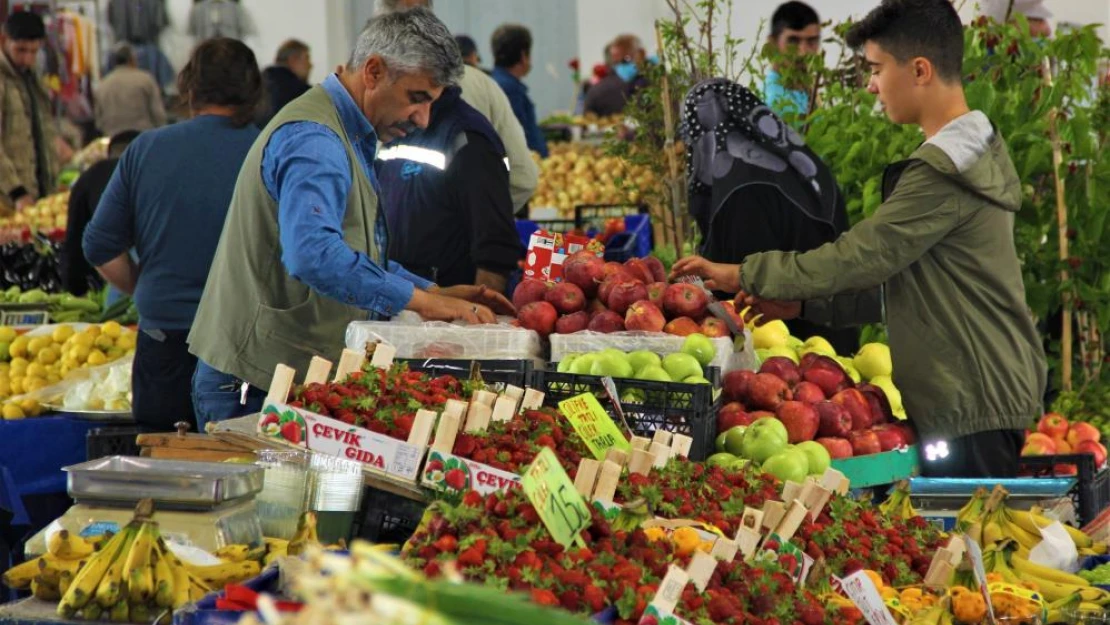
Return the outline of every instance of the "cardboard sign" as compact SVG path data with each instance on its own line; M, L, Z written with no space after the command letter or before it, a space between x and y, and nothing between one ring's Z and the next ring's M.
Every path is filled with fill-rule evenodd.
M888 609L874 584L862 569L844 578L834 578L834 586L852 601L861 612L870 625L896 625L896 622Z
M329 455L345 458L365 464L376 470L408 480L416 480L424 448L327 417L292 407L282 403L268 403L263 409L258 422L257 431L261 436L283 440L287 443Z
M589 507L577 490L551 449L544 447L523 475L522 486L526 494L554 539L565 548L574 543L585 546L579 533L591 524L591 516Z
M437 490L466 492L472 490L484 495L520 487L521 479L519 475L497 469L488 465L434 449L429 452L427 461L424 466L421 483L425 486Z
M590 238L573 234L550 233L544 230L539 230L531 235L527 249L526 258L523 273L524 277L543 280L549 282L559 282L563 280L563 263L569 255L586 248L591 242ZM598 246L594 245L595 253Z
M986 603L990 623L996 622L993 608L988 587L987 575L985 569L981 548L975 540L966 534L963 538L968 554L971 560L974 577L979 585L979 589Z
M575 430L583 440L595 458L604 461L609 450L614 448L623 451L631 451L631 446L609 415L591 393L585 393L559 402L559 409L571 423Z

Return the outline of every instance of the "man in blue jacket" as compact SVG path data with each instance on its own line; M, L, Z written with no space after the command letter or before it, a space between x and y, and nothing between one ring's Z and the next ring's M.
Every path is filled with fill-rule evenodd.
M534 103L528 95L528 87L521 81L532 69L531 60L532 38L529 30L523 26L512 24L506 24L499 27L491 37L491 46L493 50L495 66L491 75L509 99L513 112L523 127L528 147L545 159L548 155L546 141L538 124Z

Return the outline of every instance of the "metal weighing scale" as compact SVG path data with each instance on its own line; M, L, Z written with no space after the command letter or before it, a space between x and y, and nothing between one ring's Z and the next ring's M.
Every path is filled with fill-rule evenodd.
M197 462L125 456L112 456L67 467L67 492L77 502L66 513L38 533L25 544L28 557L45 553L47 537L63 528L83 536L94 536L107 531L117 531L131 521L135 506L141 499L152 498L156 507L154 518L166 538L174 543L198 547L211 553L221 547L232 544L244 544L254 547L262 545L262 530L254 499L263 488L264 470L252 464Z
M1050 515L1066 523L1076 521L1076 507L1071 494L1078 480L1068 477L995 479L933 478L914 477L910 479L911 502L923 517L939 526L945 531L950 531L954 528L958 512L968 502L979 487L990 489L999 484L1008 491L1007 505L1015 509L1028 509L1036 505L1043 507Z

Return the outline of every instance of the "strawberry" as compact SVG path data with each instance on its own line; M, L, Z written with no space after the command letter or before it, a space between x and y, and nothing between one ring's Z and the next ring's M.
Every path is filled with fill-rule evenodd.
M435 548L444 553L453 553L457 548L458 542L455 536L448 534L439 538L434 544Z
M536 589L531 590L531 600L540 605L551 606L555 606L559 605L559 599L550 590Z
M294 445L299 445L302 441L302 429L299 423L295 421L289 421L280 427L280 433L283 438Z
M481 506L483 501L482 495L474 491L469 491L463 496L462 504L466 506L475 507Z
M444 476L444 482L450 489L461 491L466 487L468 480L467 473L457 468L448 470Z

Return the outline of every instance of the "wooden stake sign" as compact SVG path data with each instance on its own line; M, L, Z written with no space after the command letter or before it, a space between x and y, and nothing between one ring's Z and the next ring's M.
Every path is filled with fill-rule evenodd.
M304 382L305 386L316 383L321 384L327 382L327 377L331 370L332 366L331 362L319 356L314 356L311 360L308 370L305 376Z
M521 405L521 410L536 410L542 407L545 394L534 389L527 389L524 393Z
M651 440L656 443L669 448L673 434L671 432L661 429L655 431Z
M704 592L709 581L719 561L711 555L696 550L687 569L689 577L699 592Z
M491 420L495 422L503 422L510 421L516 413L517 403L516 399L503 395L497 399L494 405Z
M601 462L591 459L582 459L579 464L574 482L576 490L587 500L591 500L597 484L601 467Z
M685 458L687 458L692 447L693 438L683 434L673 434L671 442L672 455L676 455Z
M387 343L377 343L374 348L370 363L373 367L381 369L387 369L391 368L397 351L396 347Z
M638 450L645 451L649 449L652 441L648 438L639 436L632 436L630 440L630 445L633 450Z
M464 428L466 432L481 432L487 429L492 415L492 408L484 403L472 402L468 411L466 424Z
M456 414L450 413L445 410L440 417L438 426L435 435L432 450L445 454L451 454L459 431L459 423L460 417Z
M345 379L353 373L361 370L363 364L366 358L365 353L357 350L344 349L341 354L340 360L335 372L334 382L339 382Z
M764 512L758 509L749 507L746 506L742 514L740 526L748 528L759 533L763 525Z
M612 448L606 453L605 460L612 462L622 467L628 465L630 458L630 454L627 452L620 449Z
M785 513L785 505L781 502L771 500L764 503L762 525L762 529L772 530L777 527L782 518Z
M471 404L474 405L475 403L484 405L492 409L497 398L497 394L490 391L482 390L475 390L471 397Z
M633 449L629 463L629 472L647 476L655 462L655 456L649 452L637 449Z
M269 392L265 401L266 404L284 404L287 400L292 389L296 371L287 365L282 364L278 364L275 369L274 375L271 382Z
M671 451L669 446L663 444L658 442L653 442L650 447L649 451L654 458L653 467L658 468L664 468L669 460Z
M592 500L596 501L611 502L615 499L616 490L619 484L623 466L609 460L607 460L601 463L601 467L597 482L592 494Z

